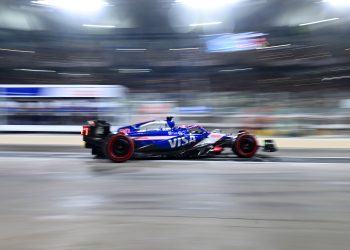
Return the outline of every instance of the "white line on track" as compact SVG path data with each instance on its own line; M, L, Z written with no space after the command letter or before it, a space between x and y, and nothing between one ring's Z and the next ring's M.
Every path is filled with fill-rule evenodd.
M18 154L19 156L22 154L26 155L30 154L35 155L83 155L85 156L92 155L88 152L45 152L25 151L21 152L15 151L2 151L0 154ZM283 156L277 155L279 156L274 156L270 158L272 159L282 159L280 158L287 159L350 159L350 157L338 156L340 157L334 156L328 156L330 157L325 156L321 156L317 157L313 156ZM192 162L194 161L199 162L202 160L161 160L164 161L188 161ZM269 158L265 158L257 157L257 159L261 159L268 160ZM219 160L224 158L210 158L211 159L218 159L218 162ZM232 158L233 160L238 158L232 157ZM203 162L208 162L205 160L203 160ZM229 157L224 159L230 159Z
M224 160L221 158L205 160L177 160L155 159L149 159L143 160L148 162L179 163L206 163L225 164L229 163L234 164L272 164L279 165L288 163L315 164L322 164L347 163L345 162L322 162L322 160L349 160L350 163L350 157L323 157L299 156L301 157L293 156L277 156L270 159L268 158L260 158L261 161L249 160L237 160L237 158L225 158ZM98 159L94 159L89 153L79 152L33 152L3 151L0 154L0 158L5 159L25 159L29 158L34 159L39 159L46 160L55 158L64 159L66 155L67 158L79 160L83 159L87 159L93 161L99 161ZM312 162L307 162L311 160L315 160ZM45 156L51 156L48 158ZM144 161L142 160L136 160L139 161Z
M350 157L336 157L332 156L328 157L323 156L318 157L306 156L298 156L300 157L294 156L276 156L275 158L292 159L350 159ZM265 157L264 159L266 159Z
M90 153L86 152L87 153L81 152L44 152L26 151L21 151L23 152L15 151L1 151L0 154L18 154L20 156L22 154L26 155L30 154L35 155L91 155Z
M159 162L166 163L198 163L217 164L250 164L248 165L255 164L267 164L272 165L291 164L300 164L317 165L321 164L325 165L334 164L349 164L347 163L337 163L331 162L333 163L311 162L304 162L286 161L282 161L278 162L274 161L234 161L236 160L228 161L218 161L212 160L210 161L194 160L150 160L146 160L144 161L151 162L155 162L161 163Z

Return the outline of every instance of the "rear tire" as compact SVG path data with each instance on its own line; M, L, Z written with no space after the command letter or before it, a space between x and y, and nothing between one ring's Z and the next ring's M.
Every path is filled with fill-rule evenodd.
M258 149L258 143L255 137L254 136L247 133L241 133L243 134L239 134L236 139L232 148L233 151L238 157L243 158L251 158L254 156Z
M118 163L124 162L130 159L132 156L134 152L134 144L132 140L126 135L121 133L120 133L109 136L106 141L105 150L106 156L112 161Z

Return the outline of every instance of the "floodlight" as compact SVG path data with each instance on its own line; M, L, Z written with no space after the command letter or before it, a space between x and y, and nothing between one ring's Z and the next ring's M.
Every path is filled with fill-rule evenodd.
M243 1L241 0L177 0L174 2L181 3L190 7L197 8L211 8L222 7L226 6L231 5L240 1Z
M324 2L326 2L330 4L339 6L350 5L350 0L324 0Z
M98 12L99 11L106 6L108 6L107 2L103 0L36 0L31 2L34 4L41 5L60 9L71 12L88 13Z

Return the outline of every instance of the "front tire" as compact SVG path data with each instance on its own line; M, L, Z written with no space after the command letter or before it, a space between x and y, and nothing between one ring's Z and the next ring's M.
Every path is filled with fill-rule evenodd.
M251 158L254 156L258 149L258 143L255 137L254 136L247 133L243 133L238 135L233 145L232 149L233 151L238 157L243 158Z
M106 140L105 150L107 158L108 158L112 161L118 163L124 162L130 159L132 156L134 152L134 143L127 135L120 133L112 135Z

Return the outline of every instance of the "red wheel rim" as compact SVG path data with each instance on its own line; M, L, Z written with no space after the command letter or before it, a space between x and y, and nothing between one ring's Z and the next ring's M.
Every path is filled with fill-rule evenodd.
M107 150L111 160L112 160L116 162L122 162L127 160L131 157L134 152L134 144L132 140L125 135L121 134L116 134L111 137L108 142L107 146Z
M256 139L254 136L247 134L242 134L244 135L239 135L235 142L237 153L239 156L246 157L250 157L254 156L258 148L258 144Z

